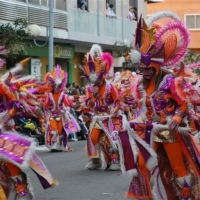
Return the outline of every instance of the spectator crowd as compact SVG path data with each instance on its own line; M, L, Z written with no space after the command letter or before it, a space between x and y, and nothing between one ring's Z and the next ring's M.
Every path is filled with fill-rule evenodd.
M114 18L118 18L117 17L115 13L115 8L114 4L112 4L106 3L106 7L105 14L106 17ZM130 6L126 18L131 21L137 21L137 8L132 6ZM77 0L77 6L78 10L86 11L89 12L88 5L88 4L87 0Z

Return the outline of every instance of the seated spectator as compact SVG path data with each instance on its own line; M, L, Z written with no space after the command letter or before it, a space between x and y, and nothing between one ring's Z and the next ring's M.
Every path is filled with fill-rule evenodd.
M69 135L69 141L78 141L76 133L72 133L70 134ZM77 116L75 111L73 107L70 107L70 115L71 113L76 120L77 118Z
M84 87L80 87L79 90L80 95L85 95L86 92Z
M114 5L112 4L110 4L108 9L109 13L109 17L116 18L116 14L114 12Z
M44 135L41 131L39 127L37 126L36 122L29 118L25 124L23 126L24 131L25 131L28 136L37 138L39 143L39 144L43 144L44 142Z
M79 90L79 86L78 85L74 85L73 89L74 87L74 90L72 92L73 97L74 95L78 95L79 97L80 93Z
M78 141L77 137L75 133L70 133L69 135L69 139L70 143L72 141Z
M89 128L93 118L93 112L92 114L93 111L88 108L84 108L83 110L82 108L82 115L83 121L84 121L87 128L88 130Z
M76 94L76 89L73 87L71 83L68 83L66 86L66 94L70 95L74 95L75 92Z
M23 128L23 127L26 123L26 119L25 118L21 118L21 119L15 121L15 130L18 131L18 132L23 134L24 133Z
M88 130L86 126L85 122L82 116L82 111L80 110L76 110L77 120L78 123L80 127L80 131L78 132L77 133L78 138L81 140L86 140L88 132Z

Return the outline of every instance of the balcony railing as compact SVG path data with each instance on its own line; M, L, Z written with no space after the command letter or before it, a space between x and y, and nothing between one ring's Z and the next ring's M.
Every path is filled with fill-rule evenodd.
M72 32L77 32L86 34L90 34L98 36L102 36L115 38L121 40L123 39L130 40L132 39L135 32L136 27L137 23L136 21L130 21L126 19L112 18L107 17L104 15L93 13L88 12L80 11L76 9L68 9L68 30Z
M49 26L49 8L44 6L35 5L13 1L4 1L0 0L0 20L10 21L14 21L17 18L23 18L28 20L29 24L36 24L42 26ZM62 11L54 9L54 27L57 28L67 30L67 18L68 16L67 11Z
M136 31L135 30L137 23L134 21L130 21L126 19L117 18L117 19L113 18L109 18L102 14L80 11L73 7L74 8L68 8L66 12L55 10L54 13L54 27L66 30L73 33L79 33L83 33L85 37L89 34L93 40L98 39L104 36L104 43L108 43L113 44L113 41L121 40L125 40L129 41L133 38L132 34ZM0 19L2 20L13 21L16 17L25 18L29 21L30 24L37 24L43 26L49 26L49 12L47 7L37 6L33 5L29 5L25 3L14 2L10 1L4 1L0 0Z

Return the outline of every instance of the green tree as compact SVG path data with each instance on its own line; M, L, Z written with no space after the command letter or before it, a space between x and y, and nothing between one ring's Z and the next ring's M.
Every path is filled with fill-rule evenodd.
M129 47L126 43L117 41L114 43L114 46L113 57L117 58L119 57L126 56L127 52L128 52L132 49L131 44Z
M200 54L195 52L191 50L189 50L185 57L184 62L185 66L186 65L194 63L200 62ZM196 69L196 73L200 75L200 69Z
M17 19L11 23L1 23L0 26L0 46L4 46L5 49L8 50L8 54L5 56L9 59L15 59L16 57L24 55L24 49L19 46L16 49L16 44L21 41L23 41L27 36L28 38L29 34L27 31L27 29L28 23L26 19L19 18L15 18Z

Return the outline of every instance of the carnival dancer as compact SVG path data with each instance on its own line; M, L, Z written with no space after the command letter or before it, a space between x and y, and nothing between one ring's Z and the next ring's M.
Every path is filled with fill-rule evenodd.
M29 112L31 109L26 107L30 105L24 101L29 94L27 90L23 90L23 96L24 98L20 99L21 91L20 89L24 80L21 79L15 82L14 83L12 77L18 72L23 69L24 65L28 62L29 59L21 62L15 68L10 70L10 72L5 74L5 76L2 76L0 84L1 90L1 114L0 121L1 119L0 128L0 190L0 199L7 200L12 190L11 183L14 187L15 196L15 200L30 200L34 199L33 194L28 184L27 175L21 169L29 166L36 174L41 182L44 189L50 188L55 185L57 181L53 179L53 178L44 164L34 151L35 144L33 140L29 138L21 136L16 132L12 130L13 124L13 118L16 113L19 112L25 113L26 108Z
M29 88L34 85L38 85L39 83L37 79L37 77L31 76L24 76L16 75L18 72L23 70L24 66L26 66L30 59L31 58L27 58L22 61L18 64L17 64L15 68L12 69L8 72L3 75L0 80L0 91L1 101L0 106L1 112L3 111L7 111L5 116L4 117L8 121L14 118L18 118L27 116L31 117L35 117L43 119L44 115L42 111L39 106L39 104L37 101L37 97L29 91ZM5 122L4 125L6 124Z
M68 135L71 133L79 132L80 128L76 120L70 112L70 107L73 103L73 98L64 93L64 89L68 79L68 75L66 71L65 73L58 64L53 70L45 75L45 81L51 89L51 91L46 93L45 97L42 100L41 104L45 111L45 118L47 122L46 135L46 143L47 147L54 151L60 151L65 150L63 151L72 152L72 148L68 146L67 141Z
M120 109L124 112L127 117L128 122L129 121L136 118L136 116L140 115L141 111L143 102L142 100L137 92L137 88L135 84L140 78L141 80L141 76L135 74L137 73L133 72L132 72L128 70L121 72L116 72L113 78L112 83L116 89L117 92L121 103Z
M185 63L181 63L181 69L174 68L174 72L176 73L177 77L174 83L176 87L182 89L175 92L175 96L177 92L179 97L179 98L187 102L187 112L188 120L190 124L193 133L194 132L198 132L200 127L199 120L200 115L199 114L199 110L198 106L200 105L200 100L199 96L200 92L200 79L199 75L196 74L196 70L200 67L200 63L198 61L197 63L193 63L186 65L183 64Z
M93 45L89 53L87 53L83 62L83 66L81 66L85 76L91 84L91 85L86 88L87 92L85 103L87 107L93 110L93 120L91 123L89 132L87 140L87 150L89 161L85 168L92 169L98 169L103 168L103 164L100 153L102 152L106 163L105 169L114 170L120 170L119 160L119 156L117 148L115 135L113 133L122 129L122 117L119 112L119 104L120 102L114 87L105 79L106 76L112 67L113 65L113 60L112 56L108 53L102 53L101 47L98 45Z
M120 154L121 162L121 166L122 172L124 176L130 178L134 177L134 185L136 190L133 197L128 192L128 197L132 197L138 199L149 199L153 198L153 197L149 180L151 175L143 173L141 169L139 169L138 164L138 155L144 157L144 161L147 171L151 171L155 167L157 166L157 158L156 154L150 146L144 141L142 137L132 130L129 121L136 119L139 121L145 120L145 115L142 113L146 111L144 107L145 101L142 97L138 91L137 84L141 77L140 75L135 75L137 73L127 70L120 73L120 72L115 73L114 77L112 82L115 87L117 92L120 99L120 109L124 112L123 119L123 129L118 132L117 136L118 146Z
M158 155L158 167L151 172L146 168L145 159L139 152L138 161L138 170L142 173L137 177L133 177L127 196L132 198L173 200L178 199L186 200L190 199L200 199L199 194L198 177L200 173L199 153L195 144L191 142L190 131L190 127L187 122L188 116L188 102L185 98L180 98L179 91L181 91L182 85L176 84L178 75L174 73L172 69L178 66L186 53L189 42L189 36L187 28L183 24L176 15L170 12L162 12L151 16L147 21L147 25L141 17L136 30L135 49L131 51L131 58L133 63L136 67L136 72L143 77L136 82L140 99L145 99L144 109L141 114L143 118L136 117L129 123L135 132L149 144L151 145ZM151 191L151 185L148 181L153 175L155 178L155 186L157 193L154 198ZM142 183L149 186L148 187L142 187ZM149 191L142 190L148 188ZM139 178L142 180L138 181Z

